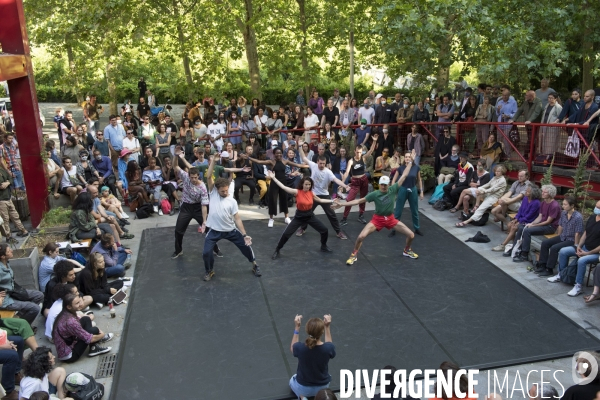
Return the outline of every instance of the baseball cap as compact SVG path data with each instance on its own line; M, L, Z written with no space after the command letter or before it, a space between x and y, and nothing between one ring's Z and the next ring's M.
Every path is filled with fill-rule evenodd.
M381 176L379 180L379 184L389 185L390 181L390 178L387 176Z
M376 95L375 99L379 99L379 98L383 97L383 94L380 93Z
M229 158L230 156L228 152L227 151L223 151L222 153L221 151L221 158Z
M363 119L360 120L361 124L367 124L367 120L363 118Z

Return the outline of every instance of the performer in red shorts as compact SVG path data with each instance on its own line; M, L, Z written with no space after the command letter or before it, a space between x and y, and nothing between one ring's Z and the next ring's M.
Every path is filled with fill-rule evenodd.
M414 238L414 233L405 225L401 222L395 219L394 214L395 197L401 185L407 177L411 167L410 162L396 184L389 186L390 180L388 176L382 176L379 181L379 190L371 192L365 197L358 200L353 200L345 203L336 201L332 208L336 209L345 206L350 206L368 202L375 202L375 214L359 235L355 244L354 250L346 263L348 266L354 264L357 260L357 254L365 238L369 235L384 228L392 229L406 236L406 244L403 253L404 256L415 259L419 256L411 250L411 244Z

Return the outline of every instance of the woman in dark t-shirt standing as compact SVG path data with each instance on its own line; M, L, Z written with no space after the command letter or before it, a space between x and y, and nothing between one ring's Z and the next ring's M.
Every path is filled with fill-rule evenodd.
M293 355L298 358L298 366L296 374L291 377L289 384L294 393L300 398L305 397L313 397L322 389L328 388L332 377L328 374L328 362L336 356L335 346L333 344L330 330L331 318L330 314L324 316L323 320L316 318L309 319L305 328L308 337L303 344L299 342L299 330L301 326L302 315L296 315L295 320L295 328L290 349ZM325 342L320 341L323 334L325 334Z

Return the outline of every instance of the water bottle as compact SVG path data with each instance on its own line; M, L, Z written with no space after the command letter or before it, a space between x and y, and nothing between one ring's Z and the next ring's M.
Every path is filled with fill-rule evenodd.
M127 254L126 261L130 263L131 263L132 254L131 256L131 254Z

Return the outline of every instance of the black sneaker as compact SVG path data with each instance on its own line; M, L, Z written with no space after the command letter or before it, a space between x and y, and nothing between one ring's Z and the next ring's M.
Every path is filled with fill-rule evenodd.
M252 271L255 277L261 277L262 275L262 274L258 265L256 264L253 265Z
M213 254L217 257L221 258L223 257L223 253L219 250L221 249L215 249L217 250L213 250Z
M321 245L320 251L323 252L332 252L332 250L326 245Z
M361 213L358 217L358 221L362 223L363 224L367 224L367 222L364 218L362 214Z
M103 347L97 344L91 346L88 355L89 357L93 357L98 355L107 353L111 351L112 347Z
M528 260L528 255L519 254L519 255L513 258L513 262L527 262Z
M178 253L176 252L174 252L171 257L173 259L179 258L178 257L183 255L183 252L182 251Z
M206 273L203 279L205 281L210 281L215 274L213 270L210 270L210 271Z
M120 219L119 221L125 225L129 225L131 224L128 220L124 219Z
M104 337L97 343L104 343L110 341L112 338L113 340L114 334L112 333L106 333Z
M424 236L422 232L418 229L417 229L413 232L416 234L420 236Z
M547 277L554 276L553 270L545 269L545 270L539 273L538 276L541 277Z
M278 258L279 258L280 254L279 250L276 250L273 254L271 258L273 259L271 260L274 260Z
M348 219L344 218L340 221L340 225L342 226L346 226L347 224L347 220Z

